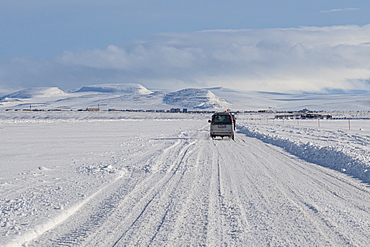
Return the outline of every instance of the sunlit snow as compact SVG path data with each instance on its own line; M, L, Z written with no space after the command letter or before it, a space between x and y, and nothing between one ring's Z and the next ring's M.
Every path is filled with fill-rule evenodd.
M332 111L333 119L276 119L273 112L241 112L237 114L236 141L218 138L212 140L209 136L209 122L212 113L184 113L101 111L1 111L0 112L0 246L131 246L135 245L214 246L230 245L241 246L345 246L368 246L370 239L368 233L370 218L370 128L369 111ZM105 92L77 93L72 101L71 92L47 97L60 97L55 102L69 101L81 106L93 98L107 101ZM227 95L227 90L214 88L222 92Z

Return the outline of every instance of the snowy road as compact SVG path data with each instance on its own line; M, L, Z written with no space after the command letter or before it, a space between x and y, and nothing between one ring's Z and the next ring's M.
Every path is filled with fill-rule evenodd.
M68 181L57 185L62 187L71 203L37 225L33 230L20 230L18 236L9 236L8 246L23 244L30 246L180 246L370 246L370 190L368 185L339 172L301 160L277 147L239 133L234 141L208 139L208 126L205 119L184 120L174 120L166 122L142 121L137 123L147 131L141 132L130 122L97 122L91 127L91 122L78 122L83 128L112 129L118 124L127 126L134 134L142 133L138 136L130 135L120 136L125 142L97 137L102 146L109 144L109 153L102 152L104 162L99 165L94 163L81 155L73 165L80 174L74 175L59 175ZM77 177L81 175L81 186L91 185L90 190L81 200L72 196L78 189L68 188ZM14 202L25 189L17 188L4 191ZM32 223L32 216L26 216L26 207L23 217ZM16 219L16 215L8 213L9 218ZM41 169L40 175L50 171ZM64 125L59 122L51 125ZM149 129L156 130L154 135ZM81 160L85 162L82 167Z

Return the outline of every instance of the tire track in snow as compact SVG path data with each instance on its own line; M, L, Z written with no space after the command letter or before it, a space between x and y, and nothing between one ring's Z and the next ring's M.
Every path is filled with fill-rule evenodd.
M122 180L122 175L112 182L108 184L76 206L66 210L68 214L64 214L64 217L58 221L52 220L52 224L46 228L43 228L43 231L38 231L36 235L32 235L32 237L26 238L23 235L22 242L24 243L29 242L57 226L66 221L64 228L65 234L59 237L55 236L51 237L55 240L47 240L47 236L41 240L50 243L46 245L55 245L72 246L87 240L95 229L99 228L107 219L122 201L123 197L132 197L132 193L135 193L135 187L132 192L126 191L127 195L120 191L125 191L126 182L132 186L142 188L139 186L146 186L150 180L157 180L156 174L152 174L138 184L138 182L135 182L135 178ZM158 155L160 157L164 156L167 157L167 153L181 145L181 141L177 141L162 151L162 155ZM81 218L84 214L79 215L78 213L86 206L96 209L91 214L84 217L85 218L81 223ZM109 194L104 198L106 199L97 198L98 202L97 206L93 199L99 195L101 195L105 193ZM134 170L133 172L135 177L138 173L143 173L143 177L147 173ZM34 246L40 246L37 239ZM146 156L151 157L152 151ZM30 247L35 243L29 243ZM117 186L118 190L113 188ZM100 204L98 200L102 200ZM88 212L92 211L88 208ZM118 185L123 182L123 185ZM139 189L140 192L143 189Z
M131 224L124 232L114 243L112 246L118 246L122 240L124 246L128 244L132 238L125 236L130 234L130 232L134 232L136 235L136 226L143 216L147 212L149 207L153 204L155 199L162 193L167 185L171 191L176 190L183 176L186 171L186 167L182 167L185 158L191 150L189 148L195 143L191 143L186 145L187 146L180 150L180 154L178 159L174 163L171 173L163 178L163 183L157 183L152 191L155 191L153 195L147 202L139 214ZM171 198L165 207L165 211L158 226L157 227L152 237L150 238L149 243L153 242L161 228L167 216L169 209L173 203ZM170 183L174 183L175 185L169 186ZM174 179L177 174L179 178ZM136 239L134 240L138 242L140 240ZM181 172L180 168L183 168Z
M249 149L254 157L254 166L258 166L259 174L265 176L264 182L261 186L267 187L270 182L269 190L281 195L281 198L274 199L265 191L261 190L260 194L270 198L270 202L266 202L267 206L276 200L284 203L293 210L292 217L296 211L297 216L296 221L306 225L305 229L301 229L302 239L308 234L304 241L310 241L310 238L314 239L316 234L318 243L333 245L341 245L352 244L364 247L369 240L365 233L367 227L363 220L357 218L357 214L360 218L369 217L369 207L364 206L370 201L362 202L361 198L369 198L369 190L354 181L349 179L343 181L344 175L326 168L305 162L296 158L289 154L282 152L281 149L270 145L258 145L259 141L246 138L244 149ZM236 154L247 155L247 152L243 151L242 146L237 146ZM299 232L295 231L297 237L292 236L292 239L296 238L295 242L302 241L299 237ZM356 207L350 205L360 205L363 209L359 211ZM341 193L345 198L337 197ZM269 156L275 157L270 161ZM342 210L348 211L344 215ZM356 196L358 192L362 196ZM259 201L264 202L263 197ZM348 228L347 224L353 226ZM347 222L345 225L341 221ZM316 228L312 230L312 225ZM249 144L248 141L254 144Z
M202 156L203 153L202 138L192 143L194 144L186 154L182 160L181 171L174 179L171 179L167 186L163 187L160 192L147 209L144 216L138 221L136 226L127 233L125 239L116 244L120 246L133 245L161 245L170 243L174 245L187 245L191 244L204 245L207 238L208 216L208 194L200 193L200 188L204 188L208 192L207 181L203 180L208 174L203 170L205 161ZM152 236L150 239L145 235Z
M219 194L219 205L223 223L222 236L222 244L227 245L231 243L235 245L240 245L253 246L256 242L253 235L250 232L250 226L247 220L247 214L240 198L241 194L240 189L237 187L240 181L236 179L234 172L235 162L240 161L237 155L234 155L233 150L236 144L236 141L224 142L215 141L215 146L219 157L218 166Z
M370 241L368 234L370 205L369 190L355 181L329 170L301 160L275 147L242 135L238 135L236 141L203 139L204 130L200 129L192 138L183 138L187 132L168 147L160 151L152 150L136 160L138 169L132 169L130 174L118 180L114 186L110 186L100 193L107 195L94 198L91 202L92 207L85 218L76 214L67 221L72 222L72 218L89 222L92 216L99 219L94 226L79 222L73 229L83 228L79 231L66 231L49 245L82 246L160 246L164 245L185 246L222 246L226 245L247 246L308 246L349 245L366 246ZM100 205L103 211L99 211L96 204Z
M20 237L14 240L5 246L12 246L23 245L37 238L46 232L52 229L65 221L75 214L98 195L107 188L123 177L122 173L111 182L100 189L90 196L85 199L81 202L67 209L60 214L46 222L40 225L36 226L33 231L29 231L25 233Z
M306 190L304 195L300 190L294 190L287 186L288 182L273 173L269 172L270 176L275 182L277 186L290 200L301 208L312 220L313 225L317 226L333 245L340 243L360 246L368 241L366 230L357 229L358 232L351 231L360 223L356 215L364 215L369 214L366 209L369 202L363 201L363 198L369 198L370 190L363 185L360 184L343 174L321 166L304 162L294 162L289 168L300 174L302 178L308 178L309 183L305 185ZM346 225L353 225L346 230L343 230L343 224L339 221L347 221ZM284 162L287 160L287 156L276 156ZM326 213L330 211L331 214L338 214L335 218ZM350 208L350 213L342 214L343 208L346 212ZM316 191L310 187L317 187ZM366 225L362 223L364 229L366 229Z
M303 205L299 205L292 199L292 195L280 187L279 178L275 174L275 167L288 164L292 162L289 158L282 161L281 157L277 157L267 150L256 145L252 145L245 142L243 146L238 146L234 153L245 156L252 161L250 165L255 167L257 173L247 174L249 180L257 182L252 185L254 189L256 198L260 205L251 202L250 208L255 219L250 220L255 223L256 218L258 224L256 225L257 229L265 231L268 229L265 235L259 234L259 241L268 243L276 241L277 235L281 235L279 244L288 245L292 242L297 243L301 242L300 237L305 241L299 244L308 245L322 242L333 244L333 242L328 242L330 238L326 235L327 231L321 224L318 224L312 212L312 208L306 209ZM304 229L303 233L295 232L292 237L290 232L294 232L293 229L300 229L299 225L303 226L308 229ZM272 156L276 158L274 166L267 157ZM248 155L240 151L245 149L249 149ZM310 232L309 237L298 236L308 234L304 232L305 231ZM318 233L312 230L312 226L319 229ZM243 194L249 193L246 189L242 188ZM290 218L296 219L292 222ZM276 228L274 230L270 229L272 227Z
M125 233L129 233L140 221L142 217L151 206L160 192L165 186L170 181L180 168L181 162L178 161L178 156L173 154L183 153L185 155L187 148L193 144L183 140L177 142L153 160L154 163L164 164L165 170L159 168L156 173L150 174L147 176L126 195L122 195L120 203L115 207L115 211L109 217L109 221L102 225L98 234L91 234L90 240L86 240L83 246L89 246L98 244L100 242L115 242L119 237L126 235L121 232L118 236L116 232L111 232L107 229L115 229L126 228ZM175 157L177 161L174 162L172 158L169 162L168 157ZM173 164L169 166L165 165L168 163ZM121 186L124 187L128 185L124 184ZM137 176L137 174L133 174L133 176Z
M166 231L160 234L164 240L164 234L168 233L168 241L178 246L195 245L203 245L206 243L211 225L209 217L210 211L210 201L212 197L210 189L212 184L211 181L215 174L214 170L210 169L212 165L208 163L211 159L209 159L209 152L207 152L207 141L203 140L198 140L195 145L195 151L192 157L188 157L186 165L188 168L182 183L181 189L177 192L182 196L182 200L176 201L177 207L177 211L172 212L172 227L169 223Z

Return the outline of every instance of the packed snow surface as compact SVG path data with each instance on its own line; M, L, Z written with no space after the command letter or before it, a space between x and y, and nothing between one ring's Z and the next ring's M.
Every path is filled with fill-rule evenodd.
M369 148L370 137L369 120L329 120L320 122L312 120L274 120L267 116L255 116L241 114L237 115L237 132L235 142L226 138L212 140L209 136L208 114L178 114L111 112L1 112L0 117L0 237L0 246L227 246L370 246L370 209Z

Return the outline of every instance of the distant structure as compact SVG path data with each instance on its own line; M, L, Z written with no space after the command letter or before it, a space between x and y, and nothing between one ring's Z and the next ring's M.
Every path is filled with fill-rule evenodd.
M275 115L275 119L331 119L333 115L315 113L301 112L295 112L293 113L287 113L283 114Z
M171 111L169 112L174 113L179 113L182 111L178 108L173 108L169 110Z
M100 111L100 109L98 108L87 108L86 111Z

